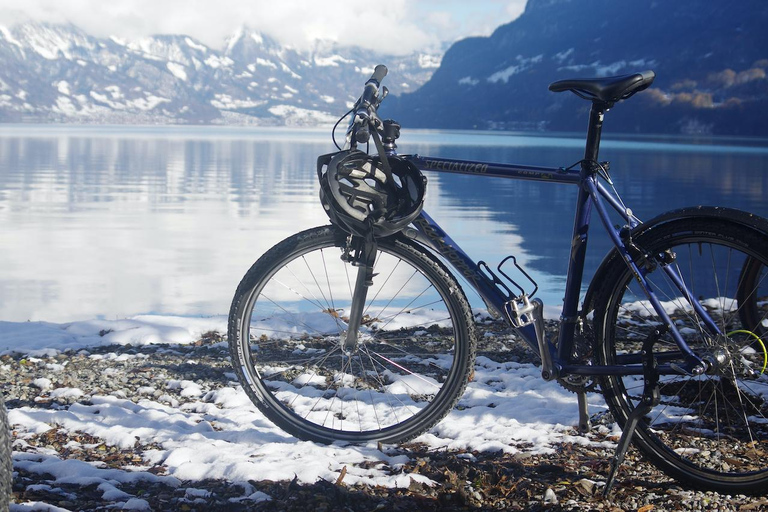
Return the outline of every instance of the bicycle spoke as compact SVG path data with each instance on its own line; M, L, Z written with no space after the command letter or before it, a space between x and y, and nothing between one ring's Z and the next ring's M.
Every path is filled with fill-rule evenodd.
M369 302L362 315L365 316L372 304L373 304L389 282L392 277L399 266L402 260L398 260L388 276L381 282L377 291ZM385 308L390 304L388 303ZM394 296L390 301L394 299Z
M296 314L290 311L282 305L271 299L269 297L263 296L266 301L272 304L277 307L292 319L296 322L297 325L307 328L310 331L314 332L318 334L323 334L319 330L307 324L298 318Z
M420 433L440 418L457 399L466 384L470 358L467 343L471 314L464 298L455 296L458 285L441 268L439 262L412 243L381 240L374 264L373 283L364 306L356 341L348 347L344 343L357 277L350 264L325 252L341 238L309 236L292 242L283 260L273 255L246 303L248 308L240 332L249 332L232 353L240 359L240 349L250 353L249 364L236 367L247 373L243 388L257 388L255 404L271 419L303 438L328 442L338 439L355 442L383 439L391 442Z
M661 234L638 239L637 243L649 254L666 254L671 256L665 272L663 263L646 265L647 279L665 311L689 348L708 363L706 372L700 375L661 376L658 388L660 401L638 425L638 445L665 469L680 478L693 478L715 488L726 480L750 483L768 479L768 418L768 387L762 374L766 326L761 326L768 312L760 297L768 297L768 281L765 270L768 251L768 237L758 237L752 232L729 223L695 219L673 226L658 229ZM607 364L621 359L639 361L643 343L664 320L651 306L643 289L631 272L617 269L609 297L610 306L600 306L600 313L608 325L608 345L603 345L598 352ZM609 387L606 399L612 412L622 421L640 404L645 386L643 377L610 377L616 388ZM660 364L684 364L684 352L678 349L669 333L652 346ZM698 307L713 321L719 332L710 332Z

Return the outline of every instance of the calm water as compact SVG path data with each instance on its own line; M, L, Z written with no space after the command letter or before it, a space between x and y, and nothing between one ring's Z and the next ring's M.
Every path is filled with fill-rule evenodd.
M59 322L97 318L119 318L144 313L208 316L226 314L239 279L261 253L292 232L328 222L319 204L314 164L316 157L333 149L327 131L301 131L285 129L52 127L0 126L0 320L41 320ZM544 288L542 296L548 305L561 301L575 193L574 187L430 173L426 208L472 256L494 265L509 253L517 254ZM620 141L605 140L601 158L612 162L612 175L627 204L644 220L669 209L696 204L718 204L740 208L768 216L768 148L765 141L674 141L639 139ZM564 137L526 137L507 134L405 132L399 150L426 155L555 166L568 165L581 159L582 140ZM594 269L609 246L602 236L591 237L589 268Z

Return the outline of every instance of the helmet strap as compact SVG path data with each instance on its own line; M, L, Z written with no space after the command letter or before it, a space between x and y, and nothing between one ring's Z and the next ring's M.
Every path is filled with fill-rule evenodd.
M381 161L383 170L386 176L388 185L394 187L392 172L383 144L377 130L371 130L371 135L374 141L379 157Z

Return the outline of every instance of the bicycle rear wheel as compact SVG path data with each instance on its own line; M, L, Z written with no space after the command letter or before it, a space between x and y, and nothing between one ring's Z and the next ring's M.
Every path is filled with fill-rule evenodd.
M768 483L768 338L768 237L757 231L734 222L709 218L686 218L659 225L638 236L634 241L650 258L640 264L649 270L647 279L681 334L696 354L713 362L712 370L700 376L661 376L659 386L662 401L637 426L634 442L654 464L672 476L695 487L731 493L763 493ZM598 363L607 365L638 361L642 343L663 321L652 307L633 275L622 261L616 259L606 276L601 297L597 298L595 312ZM607 404L621 427L641 399L644 381L642 376L615 376L602 379L601 384ZM702 320L664 270L662 260L684 282L694 298L703 305L722 333L715 336L705 328ZM683 363L682 355L670 335L666 334L653 347L660 364Z
M401 237L382 238L374 267L373 285L369 288L356 348L350 351L343 348L357 268L340 259L347 235L330 225L301 232L281 242L258 260L244 277L233 300L229 320L229 342L233 363L244 389L256 406L274 423L300 439L329 443L338 440L352 442L400 442L418 435L436 423L452 408L465 388L474 360L474 327L469 306L460 286L440 262L421 248Z

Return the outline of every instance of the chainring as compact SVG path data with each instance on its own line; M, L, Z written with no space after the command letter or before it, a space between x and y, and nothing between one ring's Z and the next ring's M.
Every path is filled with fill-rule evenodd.
M574 336L574 343L572 357L572 362L579 365L594 365L594 346L595 340L594 331L591 321L586 320L580 325ZM568 375L557 379L557 382L565 389L574 393L589 392L598 392L598 384L594 376L576 375Z

